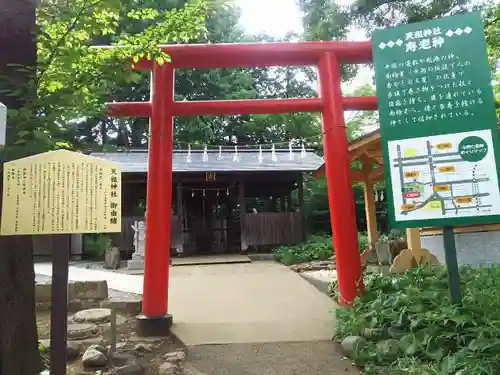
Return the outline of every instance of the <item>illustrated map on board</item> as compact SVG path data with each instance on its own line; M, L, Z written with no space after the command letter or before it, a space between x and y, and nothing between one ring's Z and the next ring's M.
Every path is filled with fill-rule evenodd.
M468 132L392 141L388 141L392 186L394 197L396 220L413 220L493 215L500 214L500 195L496 170L495 156L492 151L493 145L490 129Z

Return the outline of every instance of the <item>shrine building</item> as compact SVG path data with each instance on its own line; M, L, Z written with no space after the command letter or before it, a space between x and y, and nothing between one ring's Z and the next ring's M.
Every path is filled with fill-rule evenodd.
M306 231L303 207L303 173L318 171L324 164L323 159L311 150L301 149L246 149L225 147L217 150L175 150L173 154L173 182L172 213L172 219L171 245L172 251L183 255L238 253L249 249L284 244L297 244L305 238ZM144 220L144 213L147 181L148 153L144 149L124 152L102 153L91 153L92 156L115 162L120 165L122 176L122 233L113 240L122 251L133 251L134 221Z

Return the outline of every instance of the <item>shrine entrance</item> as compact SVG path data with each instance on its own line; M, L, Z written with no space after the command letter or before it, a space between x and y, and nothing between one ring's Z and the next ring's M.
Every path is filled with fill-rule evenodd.
M186 207L183 217L182 229L184 238L183 247L183 251L178 255L191 255L189 254L204 255L221 254L231 252L229 247L228 238L228 223L232 216L231 196L229 196L229 187L217 189L218 188L201 188L187 185L182 192L182 198Z
M177 45L161 46L162 50L170 56L171 64L159 65L151 60L141 60L135 65L135 69L152 70L152 89L150 102L120 103L109 103L110 115L146 117L151 118L148 167L146 250L143 303L143 318L140 322L156 324L161 321L171 325L172 317L167 314L168 304L169 252L160 250L171 242L172 216L168 214L172 209L173 116L218 116L240 114L270 114L308 112L321 112L325 167L334 247L336 253L338 284L341 304L351 303L362 290L361 263L358 248L356 221L350 173L350 163L344 117L344 110L377 110L376 97L343 97L341 90L341 65L370 63L372 59L371 42L330 42L269 43L188 45ZM174 69L253 68L270 66L316 66L318 70L319 88L317 97L311 98L244 100L187 101L174 101ZM245 218L241 224L242 231L245 227L265 228L263 222Z

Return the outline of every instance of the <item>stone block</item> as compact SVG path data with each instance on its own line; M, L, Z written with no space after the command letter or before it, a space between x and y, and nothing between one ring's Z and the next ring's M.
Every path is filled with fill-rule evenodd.
M73 282L69 284L69 300L104 300L108 298L108 288L107 283L104 279L103 281L93 281L77 282Z
M130 270L143 270L144 268L144 261L143 259L135 258L137 259L132 259L127 262L127 269Z
M120 253L119 248L115 247L111 247L111 248L106 249L105 255L104 266L105 269L119 269L120 267Z

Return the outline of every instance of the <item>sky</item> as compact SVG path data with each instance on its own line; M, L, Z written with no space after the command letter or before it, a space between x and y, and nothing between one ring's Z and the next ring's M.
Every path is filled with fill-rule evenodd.
M247 32L251 34L265 33L275 37L283 37L290 31L300 33L303 29L301 21L302 13L296 4L296 0L236 0L237 5L241 8L242 12L240 22ZM372 82L372 73L369 68L363 67L356 78L351 82L345 84L343 88L347 93L364 84ZM348 40L367 40L362 30L353 29L348 33ZM351 0L337 0L337 4L349 4Z

